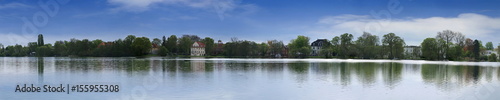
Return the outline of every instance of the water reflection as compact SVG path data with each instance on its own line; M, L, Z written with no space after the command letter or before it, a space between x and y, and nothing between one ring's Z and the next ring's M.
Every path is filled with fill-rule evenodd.
M44 62L45 62L43 57L39 57L36 59L38 59L37 63L38 75L38 83L40 84L44 83L44 76L43 78L44 70Z

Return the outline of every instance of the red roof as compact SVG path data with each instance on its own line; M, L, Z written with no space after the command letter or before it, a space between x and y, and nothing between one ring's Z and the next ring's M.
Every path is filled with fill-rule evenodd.
M205 44L201 42L194 42L196 43L200 46L196 46L199 48L204 48L205 46ZM195 47L195 48L197 47L193 46L191 47Z

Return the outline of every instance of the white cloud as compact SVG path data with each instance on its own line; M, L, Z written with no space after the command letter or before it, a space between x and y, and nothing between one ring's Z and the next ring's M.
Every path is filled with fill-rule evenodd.
M426 38L431 37L435 37L437 32L445 30L450 30L460 32L468 38L481 40L484 41L500 42L497 38L500 37L500 18L495 18L479 14L471 13L464 13L454 17L441 17L419 18L383 20L374 19L365 15L350 15L330 16L324 17L318 20L317 25L312 29L314 30L307 32L319 37L331 37L338 36L343 33L350 33L357 37L361 35L364 30L380 37L388 33L395 33L404 39L410 45L418 45Z
M164 0L108 0L109 3L115 5L119 6L118 7L113 9L114 10L123 10L135 12L141 12L149 9L150 6L154 3L162 2Z
M1 5L0 3L0 9L8 9L13 8L11 9L22 8L30 8L32 7L21 3L7 3L9 4L5 4Z

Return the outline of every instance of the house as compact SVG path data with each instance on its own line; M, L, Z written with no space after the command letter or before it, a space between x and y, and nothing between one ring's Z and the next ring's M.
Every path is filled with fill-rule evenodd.
M490 56L492 54L494 54L498 56L497 52L493 50L487 50L483 53L483 55L488 56Z
M328 40L326 39L317 39L317 40L311 43L312 50L311 55L312 56L319 56L321 49L323 45L324 44L328 42Z
M404 46L404 51L405 57L412 59L417 58L418 58L422 55L421 48L420 46Z
M201 42L197 42L193 43L193 44L191 48L191 56L204 56L205 54L205 44Z
M159 48L159 47L161 47L156 44L152 44L152 47L150 53L153 54L158 54Z

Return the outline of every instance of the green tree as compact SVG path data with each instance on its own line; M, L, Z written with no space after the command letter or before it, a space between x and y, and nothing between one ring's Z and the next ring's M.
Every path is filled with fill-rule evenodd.
M62 41L56 41L54 44L54 50L55 56L66 56L67 54L67 48L64 42Z
M189 38L191 37L184 36L183 37L179 39L179 42L178 49L179 47L178 51L179 49L178 53L182 55L190 55L190 51L191 47L194 42Z
M158 52L158 55L162 56L166 56L168 53L169 52L168 49L162 46L161 46Z
M270 40L268 44L269 44L269 56L273 57L277 57L277 55L279 55L283 56L282 52L284 48L284 43L282 41L274 40Z
M480 47L481 43L477 40L474 40L473 45L474 43L473 50L473 55L476 60L479 59L480 55Z
M291 40L291 41L288 45L290 49L289 52L289 54L293 57L307 57L311 51L311 48L309 44L310 44L309 41L309 37L303 36L299 36L295 39Z
M487 42L485 46L486 46L486 50L493 50L494 49L493 44L492 42Z
M375 58L376 55L378 50L375 50L378 48L376 48L379 44L379 39L378 37L367 32L364 32L362 36L358 37L358 40L355 41L357 49L358 50L357 53L360 58Z
M492 62L496 62L497 60L497 55L494 53L493 53L488 57L488 61Z
M212 55L215 49L215 43L213 39L209 37L206 37L200 41L205 44L205 51L206 55Z
M41 57L51 56L52 54L52 50L51 45L43 45L45 46L41 46L37 47L36 52L36 56Z
M28 45L28 49L29 47L28 53L31 53L36 52L37 47L41 46L36 42L29 42Z
M340 38L340 48L339 46L340 50L339 55L341 58L347 58L350 54L351 56L351 52L353 51L350 51L352 47L352 43L353 35L348 33L345 33L341 35Z
M162 37L162 42L161 46L166 47L167 45L167 41L165 36Z
M40 34L38 36L38 46L43 46L44 44L43 36L44 35Z
M340 37L338 36L334 36L336 37L332 38L331 45L332 43L332 48L331 46L333 54L331 55L335 56L339 56L338 55L340 51Z
M423 58L429 60L437 60L438 58L438 52L439 52L437 44L437 40L434 38L426 38L421 44L422 48L421 49Z
M168 39L166 43L166 46L165 46L170 52L174 53L178 53L177 50L178 52L178 47L177 45L178 41L176 35L171 35Z
M403 58L404 47L405 43L403 39L393 33L390 33L383 36L385 38L381 41L383 41L383 47L384 47L387 54L390 59L397 58Z
M132 46L135 56L142 56L148 54L150 52L152 44L149 39L150 38L144 37L137 37L139 38L135 38L131 46Z

